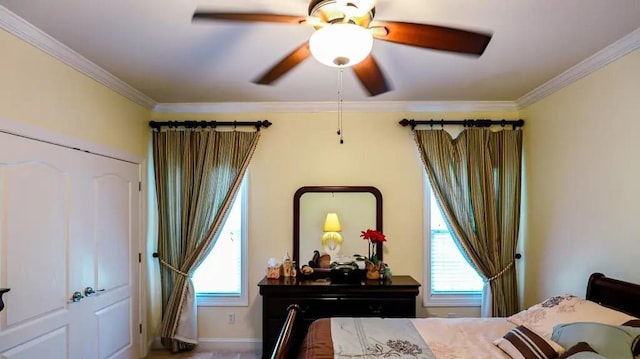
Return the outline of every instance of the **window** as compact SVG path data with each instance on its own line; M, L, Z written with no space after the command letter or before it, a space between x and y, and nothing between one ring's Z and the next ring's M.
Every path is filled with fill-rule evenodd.
M425 231L424 235L425 243L425 269L426 289L424 299L424 306L479 306L483 287L483 280L466 260L454 240L448 228L431 187L425 175L425 197L424 202L425 212Z
M246 173L241 185L234 199L228 215L217 240L213 248L207 257L195 271L192 278L197 296L197 302L199 306L248 306L247 271L246 267L247 257L247 180Z

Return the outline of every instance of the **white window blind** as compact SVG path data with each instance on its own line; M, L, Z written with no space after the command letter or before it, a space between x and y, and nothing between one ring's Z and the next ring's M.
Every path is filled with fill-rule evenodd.
M425 212L429 214L426 216L425 247L429 260L425 267L426 277L428 281L429 294L425 296L425 305L479 305L480 296L483 288L483 280L465 259L450 233L434 194L427 180L425 178Z
M246 257L246 218L246 190L246 179L245 177L235 197L219 236L212 250L193 274L192 279L198 299L198 305L242 305L246 296L246 269L242 267ZM234 299L241 299L239 303L234 303Z

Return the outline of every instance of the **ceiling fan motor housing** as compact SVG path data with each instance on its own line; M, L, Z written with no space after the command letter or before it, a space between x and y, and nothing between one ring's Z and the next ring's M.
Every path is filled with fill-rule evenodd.
M362 27L367 28L373 19L375 14L375 8L366 9L363 11L354 3L346 1L344 5L335 0L311 0L309 7L309 16L318 18L325 22L330 24L339 23L351 23ZM349 7L360 11L352 12L348 11ZM316 28L321 27L322 26L316 26Z

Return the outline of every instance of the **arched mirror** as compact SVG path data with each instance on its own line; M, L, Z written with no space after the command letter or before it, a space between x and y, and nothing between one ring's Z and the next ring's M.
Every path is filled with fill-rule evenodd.
M370 186L305 186L295 191L293 207L293 258L300 267L313 258L314 251L318 250L322 254L328 251L332 253L332 261L349 258L356 254L368 256L368 242L360 237L360 232L371 228L382 232L383 219L382 214L382 194L377 188ZM380 242L376 250L379 259L382 260L383 246Z

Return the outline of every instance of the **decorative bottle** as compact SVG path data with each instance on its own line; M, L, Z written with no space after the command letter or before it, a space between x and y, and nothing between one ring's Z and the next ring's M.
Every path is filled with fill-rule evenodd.
M290 277L291 275L292 266L292 262L288 252L287 251L285 255L283 258L283 275L286 277Z

